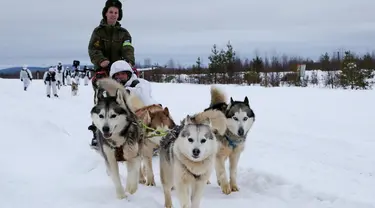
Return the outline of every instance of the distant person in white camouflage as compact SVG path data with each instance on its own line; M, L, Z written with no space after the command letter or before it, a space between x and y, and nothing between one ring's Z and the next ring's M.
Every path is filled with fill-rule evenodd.
M80 77L81 75L79 69L75 69L74 74L74 78L77 85L80 85Z
M64 76L66 81L65 84L66 85L71 85L72 83L72 76L70 68L67 66L64 72Z
M61 86L62 86L63 82L64 67L63 67L61 62L58 62L58 65L56 67L56 76L57 86L59 90Z
M24 88L24 92L25 90L26 92L29 85L32 80L32 74L30 70L28 69L26 65L24 65L20 72L20 79L23 83Z
M83 71L84 75L84 85L87 86L91 78L91 74L90 71L86 65L84 68L84 73Z
M51 96L51 89L52 87L52 91L55 97L58 97L57 93L56 80L56 69L52 67L50 67L48 71L45 72L43 77L44 83L46 86L46 93L48 98L52 97Z

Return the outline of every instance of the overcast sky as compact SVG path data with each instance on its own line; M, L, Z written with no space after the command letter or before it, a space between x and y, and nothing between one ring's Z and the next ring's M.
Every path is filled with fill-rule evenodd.
M340 49L350 49L360 52L372 51L375 46L375 17L373 13L375 6L375 0L225 0L191 0L187 1L175 0L127 0L123 2L124 17L121 23L131 33L136 51L136 60L142 63L145 58L149 57L154 62L164 64L171 58L182 64L192 64L198 56L203 57L205 64L213 44L217 44L223 48L229 39L240 57L252 56L256 50L261 54L285 53L289 54L315 58L325 51L330 52ZM89 63L87 48L88 42L93 29L99 24L105 0L20 0L18 1L0 1L0 23L1 27L0 36L0 65L19 65L26 64L30 65L55 64L59 61L69 64L75 59L79 59L83 63Z

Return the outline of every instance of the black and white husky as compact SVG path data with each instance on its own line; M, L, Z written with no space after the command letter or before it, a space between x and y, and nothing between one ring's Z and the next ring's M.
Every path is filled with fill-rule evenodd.
M227 127L226 131L224 135L217 135L217 139L219 143L219 150L217 154L215 169L216 169L217 181L224 194L230 194L231 192L240 191L236 180L237 178L237 169L240 156L245 147L245 142L248 134L255 121L255 116L254 112L250 106L248 97L246 96L243 101L234 101L231 96L229 103L227 103L227 99L224 93L218 88L212 85L211 90L211 105L205 110L219 110L225 114ZM229 183L225 169L225 162L229 157L229 169L230 177Z
M107 172L111 177L115 186L117 197L121 199L127 197L126 192L132 194L137 191L140 171L141 159L140 155L143 144L142 128L135 115L128 105L127 100L127 95L125 89L117 89L114 96L108 93L106 97L99 87L95 93L95 104L91 111L91 118L96 130L95 134L98 141L97 150L103 157L107 168ZM118 162L126 162L127 168L127 174L126 189L124 190L121 183L119 171ZM103 84L112 85L116 85L115 81L108 80Z

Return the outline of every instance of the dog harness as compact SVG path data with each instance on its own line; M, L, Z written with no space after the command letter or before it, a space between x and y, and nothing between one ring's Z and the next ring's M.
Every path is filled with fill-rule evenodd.
M110 140L105 140L105 139L103 140L104 144L105 144L115 151L115 157L117 162L123 162L127 161L125 157L124 159L123 153L123 149L125 145L125 143L117 147L115 141L108 139ZM133 123L129 123L129 124L124 131L125 132L127 132L128 131L130 127ZM139 154L138 152L137 157Z
M227 138L228 144L228 145L234 149L236 148L238 144L242 142L242 140L240 141L235 141L230 138L226 133L225 135L226 140Z

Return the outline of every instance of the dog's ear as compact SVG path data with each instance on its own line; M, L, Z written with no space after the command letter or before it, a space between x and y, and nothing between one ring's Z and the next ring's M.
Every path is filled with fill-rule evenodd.
M230 97L230 103L233 104L234 102L234 101L232 97Z
M120 89L117 89L116 92L116 102L119 104L123 104L124 103L124 99L123 94L122 94Z
M95 97L95 103L97 103L105 98L104 94L104 90L100 88L97 88L95 91L96 96Z
M189 115L187 115L185 119L185 123L184 121L185 125L193 124L192 117Z
M244 100L244 103L247 105L249 105L249 100L247 96L246 96Z
M171 115L170 114L169 110L166 106L164 109L164 114L167 116Z

